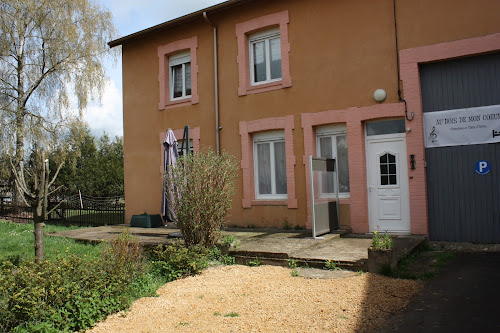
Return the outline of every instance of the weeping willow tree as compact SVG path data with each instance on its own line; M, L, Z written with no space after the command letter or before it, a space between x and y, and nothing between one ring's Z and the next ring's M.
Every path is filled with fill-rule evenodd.
M51 138L59 132L69 120L80 116L92 98L100 99L105 83L105 76L103 62L110 54L106 43L116 35L110 12L94 0L3 0L0 4L0 110L2 114L2 121L11 133L13 164L17 177L23 176L23 162L27 148L37 147L37 154L44 156L44 150ZM45 158L37 158L42 165L32 170L37 170L39 182L45 172L43 166ZM17 182L19 194L26 192L18 186L23 182ZM31 194L48 193L41 191L31 192Z
M0 74L1 110L10 121L15 139L15 151L16 163L23 159L26 141L28 134L36 134L29 129L44 133L40 129L54 132L60 123L71 117L72 103L70 96L75 96L80 112L88 105L90 95L99 97L104 88L105 76L103 65L104 56L109 53L106 43L114 37L115 31L110 13L96 2L91 0L3 0L0 4Z

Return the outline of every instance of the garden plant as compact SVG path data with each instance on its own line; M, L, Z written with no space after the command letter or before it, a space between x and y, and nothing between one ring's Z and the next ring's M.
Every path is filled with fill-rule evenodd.
M147 251L143 250L136 239L128 233L121 234L109 243L103 242L97 245L86 245L60 237L46 237L47 244L46 249L47 255L41 263L35 263L32 251L25 251L33 246L33 224L22 224L0 221L0 239L10 239L8 254L0 257L0 332L43 332L80 331L88 329L108 315L128 308L136 298L156 295L156 290L165 283L184 276L198 273L215 262L231 263L230 257L221 256L217 248L208 249L200 245L187 248L183 243L177 243ZM65 227L55 227L48 225L46 231L63 230Z
M231 202L235 189L234 184L236 176L237 165L234 157L224 152L220 156L209 149L182 156L175 165L171 166L165 177L166 194L175 213L174 220L184 236L185 245L189 246L200 244L206 247L213 247L219 239L221 227L225 221L227 213L231 207Z

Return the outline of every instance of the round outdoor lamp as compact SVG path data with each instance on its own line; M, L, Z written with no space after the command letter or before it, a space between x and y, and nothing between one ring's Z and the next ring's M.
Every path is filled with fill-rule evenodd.
M380 103L384 101L385 100L387 95L385 90L381 89L376 89L373 95L374 100Z

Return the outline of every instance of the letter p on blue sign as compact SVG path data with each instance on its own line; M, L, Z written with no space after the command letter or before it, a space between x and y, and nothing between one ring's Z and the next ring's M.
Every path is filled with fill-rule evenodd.
M475 165L475 170L478 174L482 175L486 175L487 174L491 171L491 167L490 163L484 160L480 160L482 161L478 161Z

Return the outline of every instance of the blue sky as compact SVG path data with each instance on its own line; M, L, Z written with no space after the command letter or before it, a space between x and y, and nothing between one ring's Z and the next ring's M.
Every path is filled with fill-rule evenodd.
M226 1L224 0L166 0L162 1L156 0L97 0L110 10L113 15L113 20L116 28L119 34L117 38L128 35L133 33L193 12ZM84 113L84 117L90 126L94 135L98 136L102 135L104 131L112 137L123 135L122 100L122 89L121 56L119 56L116 64L106 63L106 73L109 78L100 105L96 104L90 105Z

